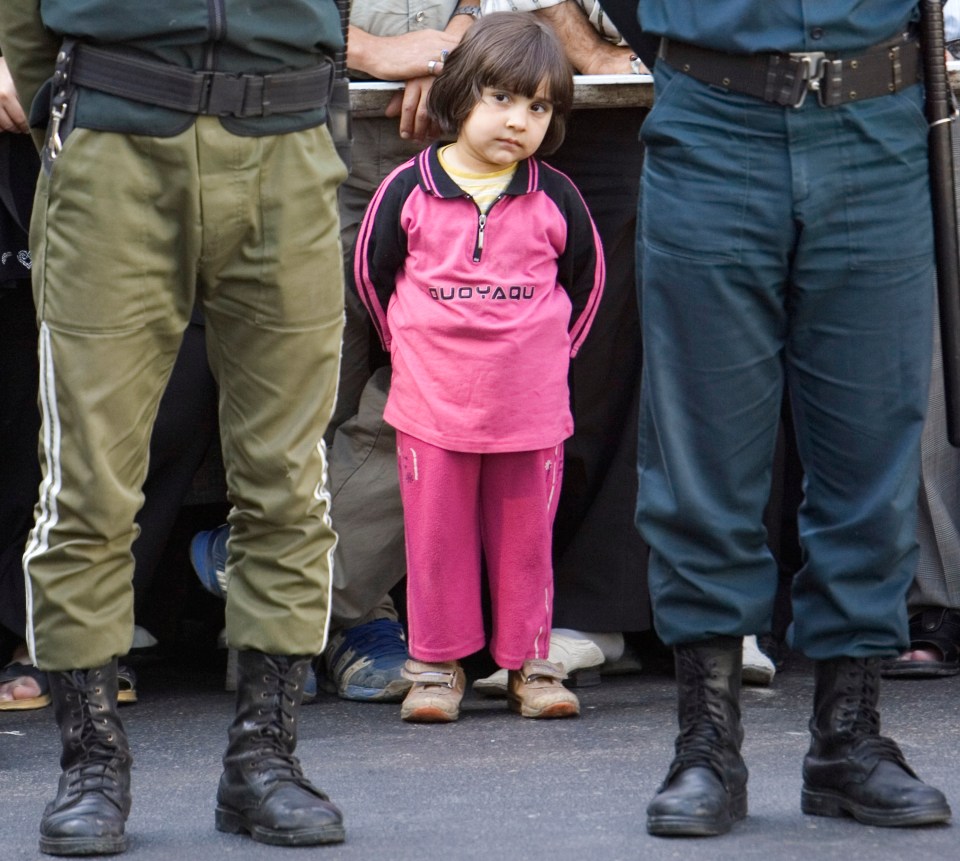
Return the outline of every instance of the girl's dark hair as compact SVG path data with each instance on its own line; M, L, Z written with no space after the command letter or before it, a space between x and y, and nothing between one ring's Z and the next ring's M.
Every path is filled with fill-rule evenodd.
M538 153L548 155L557 149L563 141L567 117L572 107L573 95L572 69L554 32L531 13L517 12L500 12L484 16L468 30L463 40L449 55L440 74L428 93L428 114L446 134L457 134L465 120L479 101L486 86L533 98L542 83L546 81L546 94L553 106L551 121Z

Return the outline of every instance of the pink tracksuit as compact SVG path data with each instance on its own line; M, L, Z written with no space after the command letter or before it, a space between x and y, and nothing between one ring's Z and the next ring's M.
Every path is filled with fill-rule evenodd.
M492 655L500 666L517 669L526 658L547 657L552 607L551 531L562 472L562 443L573 431L567 382L569 364L591 325L602 290L604 271L600 240L580 194L564 175L532 158L520 163L507 189L485 215L441 168L435 145L395 170L380 186L360 227L355 254L355 284L394 363L385 419L396 427L407 544L409 644L411 656L431 663L460 658L484 646L484 632L479 599L481 546L489 574L493 614Z

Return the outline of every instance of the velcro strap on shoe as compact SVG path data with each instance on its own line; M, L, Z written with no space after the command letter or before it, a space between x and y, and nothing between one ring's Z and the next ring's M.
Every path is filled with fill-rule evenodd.
M525 682L538 679L545 679L561 681L567 678L567 674L564 670L562 666L543 659L536 659L534 660L526 661L520 671L522 677Z
M411 669L408 663L401 670L403 677L417 684L442 686L453 688L456 686L456 670L447 671L426 669L420 670Z

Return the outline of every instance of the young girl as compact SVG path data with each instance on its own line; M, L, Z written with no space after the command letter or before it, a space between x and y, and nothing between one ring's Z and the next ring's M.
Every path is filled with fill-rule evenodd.
M451 721L457 718L466 680L458 659L485 646L481 596L481 553L487 564L492 609L491 653L499 666L509 669L508 700L525 717L567 717L580 713L577 698L562 685L563 667L548 662L553 596L551 533L562 476L563 442L573 432L567 384L568 366L590 327L601 294L604 272L599 238L581 196L566 177L533 157L559 147L572 101L573 76L554 33L528 14L502 13L484 17L448 57L428 96L431 118L457 141L433 146L394 171L377 190L360 229L355 254L355 283L394 366L385 419L397 429L398 460L405 521L408 571L409 659L403 672L413 683L400 712L407 721Z

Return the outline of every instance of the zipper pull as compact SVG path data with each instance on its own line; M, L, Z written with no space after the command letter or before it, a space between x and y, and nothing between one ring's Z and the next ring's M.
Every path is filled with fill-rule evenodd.
M479 262L483 250L485 225L487 220L486 214L480 214L478 220L478 226L477 241L474 255L473 262Z

